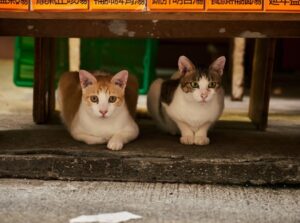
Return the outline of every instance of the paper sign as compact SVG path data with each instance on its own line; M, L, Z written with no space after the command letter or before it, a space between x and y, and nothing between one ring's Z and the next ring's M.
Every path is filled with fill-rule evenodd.
M266 0L266 6L265 4L266 11L296 11L300 12L300 0Z
M88 0L31 0L32 2L32 9L35 10L88 10Z
M29 10L29 4L30 0L0 0L0 9L18 10Z
M137 11L135 10L141 11L146 9L146 0L90 0L90 9L93 10L115 10L120 11L124 10L133 11Z
M204 9L204 0L148 0L148 8L149 10L166 11L203 11Z
M208 0L207 3L206 7L207 11L262 11L263 9L263 0Z
M69 223L115 223L124 222L133 219L138 219L142 218L141 216L130 213L131 212L123 211L125 212L107 213L95 215L84 215L71 219L70 219Z

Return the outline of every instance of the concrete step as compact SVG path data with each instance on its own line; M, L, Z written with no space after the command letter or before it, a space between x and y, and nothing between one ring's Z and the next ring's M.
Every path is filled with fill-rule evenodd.
M43 126L35 126L30 120L30 116L22 116L2 115L0 119L3 127L7 123L7 128L2 127L0 133L0 177L30 178L39 179L80 180L100 180L123 181L158 182L210 183L231 184L252 184L256 185L275 184L300 184L300 141L299 124L294 125L271 122L270 128L265 132L256 131L249 122L235 121L220 121L210 133L211 144L207 146L187 146L179 143L179 137L166 134L159 131L151 120L143 119L139 121L142 135L135 141L126 145L122 151L109 151L105 145L88 145L73 140L61 124L55 124Z

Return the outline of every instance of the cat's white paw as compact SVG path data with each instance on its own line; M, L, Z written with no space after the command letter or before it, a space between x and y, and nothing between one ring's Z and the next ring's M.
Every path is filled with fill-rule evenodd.
M194 136L192 135L184 135L186 136L182 136L180 139L180 142L183 144L190 145L194 144Z
M123 142L120 140L113 138L111 139L110 139L107 145L107 148L111 150L121 150L123 147Z
M208 145L210 143L210 139L208 137L204 136L199 136L195 137L195 139L194 143L197 145Z

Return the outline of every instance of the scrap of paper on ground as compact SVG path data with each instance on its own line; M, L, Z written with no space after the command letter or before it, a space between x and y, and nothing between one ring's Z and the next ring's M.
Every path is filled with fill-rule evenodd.
M115 223L124 222L133 219L138 219L142 218L141 216L133 214L129 212L125 211L121 212L111 213L106 213L95 215L83 215L69 220L71 221L68 222L73 223Z

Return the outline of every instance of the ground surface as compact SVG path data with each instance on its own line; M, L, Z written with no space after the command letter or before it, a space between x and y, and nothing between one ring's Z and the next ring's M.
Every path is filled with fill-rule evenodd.
M142 216L143 219L130 222L164 222L168 223L176 222L181 223L200 222L207 223L264 222L281 223L300 222L300 190L286 189L254 188L204 185L131 183L93 182L77 182L14 180L1 179L0 184L0 215L1 223L39 223L43 222L52 223L67 223L69 219L85 214L95 214L109 212L128 211Z

